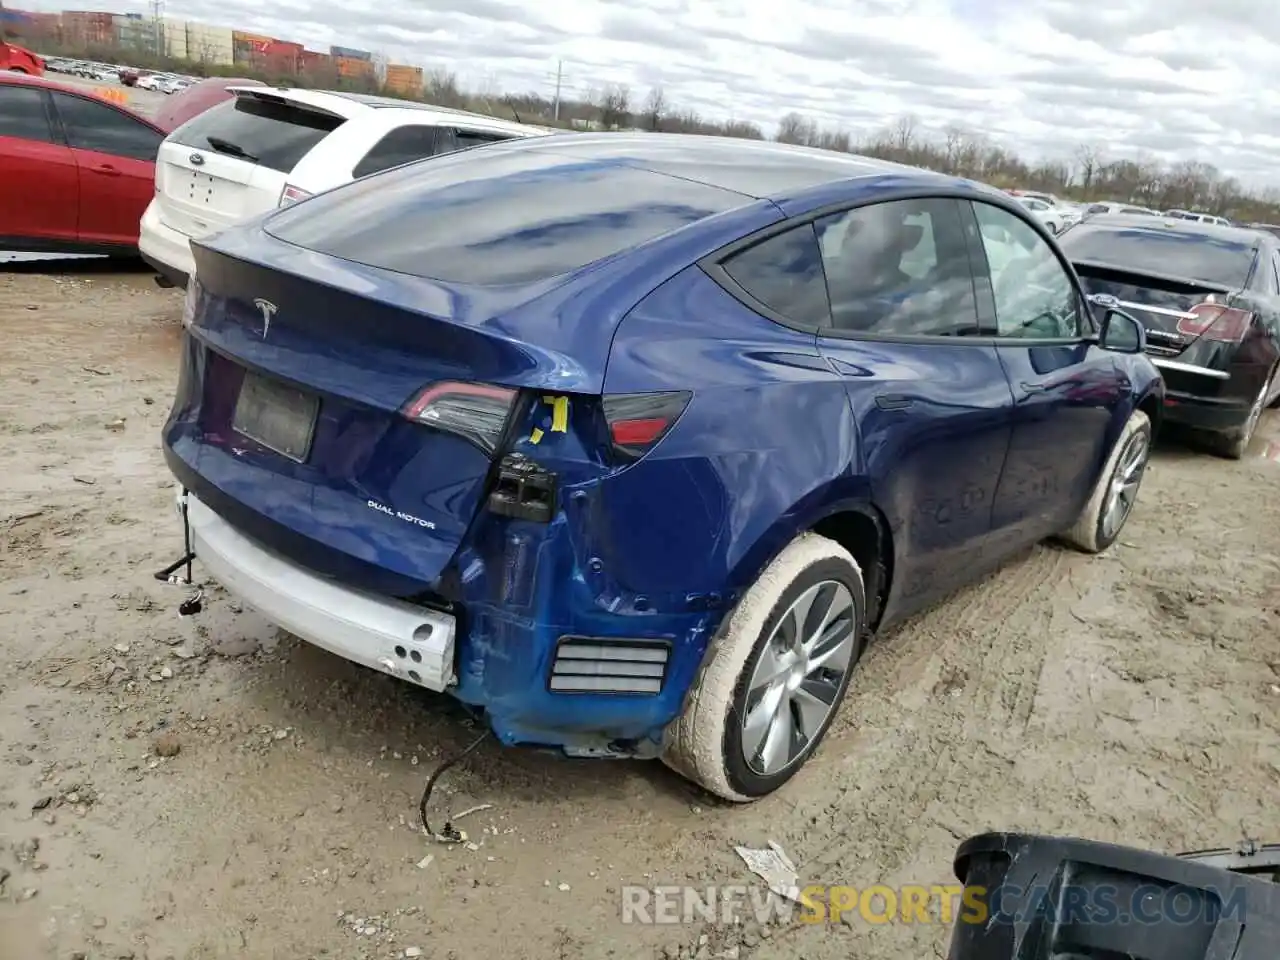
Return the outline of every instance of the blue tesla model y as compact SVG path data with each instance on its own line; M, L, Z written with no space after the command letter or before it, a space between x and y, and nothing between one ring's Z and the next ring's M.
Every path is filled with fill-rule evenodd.
M1113 543L1133 506L1162 407L1163 383L1144 353L1144 329L1120 310L1093 317L1071 266L1026 210L998 190L912 168L779 144L655 134L568 134L487 146L411 164L350 184L195 243L179 389L162 439L195 555L209 575L275 623L331 652L480 708L501 742L559 748L572 755L658 757L723 798L747 802L780 788L814 752L848 691L867 637L1050 536L1095 553Z

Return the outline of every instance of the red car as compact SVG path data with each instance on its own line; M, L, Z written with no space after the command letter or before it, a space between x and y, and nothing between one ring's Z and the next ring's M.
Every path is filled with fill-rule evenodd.
M6 42L0 36L0 71L8 71L35 76L43 76L45 68L44 60L36 54L29 50Z
M161 128L128 109L67 85L18 73L0 72L0 249L40 252L97 253L135 257L140 220L154 193L155 159L165 133Z

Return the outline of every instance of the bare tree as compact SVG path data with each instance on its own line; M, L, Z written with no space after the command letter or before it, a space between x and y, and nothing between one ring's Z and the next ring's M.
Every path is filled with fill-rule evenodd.
M441 106L454 108L466 106L466 99L460 92L456 75L454 72L441 68L430 70L424 77L423 96L427 102Z
M667 110L667 105L664 91L661 86L655 86L650 91L646 99L643 114L649 131L659 132L662 128L662 122Z
M608 131L630 124L630 91L628 86L624 84L610 84L602 91L598 104L600 126Z
M1080 185L1086 192L1091 190L1102 164L1102 152L1098 147L1084 142L1076 147L1075 159L1080 176Z
M892 129L892 146L903 155L910 154L915 145L917 130L917 119L912 115L908 114L900 118Z
M813 120L802 115L797 112L789 112L780 119L777 131L774 138L777 142L798 145L811 145L818 135L817 127Z

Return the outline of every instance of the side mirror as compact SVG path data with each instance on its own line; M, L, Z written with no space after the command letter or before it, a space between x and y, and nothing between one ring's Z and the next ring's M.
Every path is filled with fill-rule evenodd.
M1132 316L1116 308L1109 308L1103 317L1098 343L1104 349L1125 354L1139 354L1144 352L1146 347L1146 335L1144 326Z

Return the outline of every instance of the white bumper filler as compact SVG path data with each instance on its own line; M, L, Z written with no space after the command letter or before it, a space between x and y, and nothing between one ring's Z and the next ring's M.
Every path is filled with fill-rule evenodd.
M354 662L435 691L443 691L457 680L454 670L456 621L453 616L344 587L310 572L240 533L193 495L186 494L186 510L195 557L220 584L272 622L311 643ZM183 494L179 490L178 507L181 513Z

